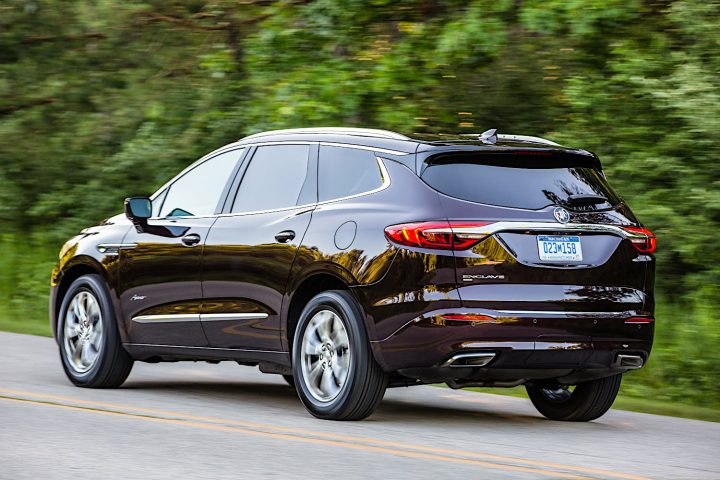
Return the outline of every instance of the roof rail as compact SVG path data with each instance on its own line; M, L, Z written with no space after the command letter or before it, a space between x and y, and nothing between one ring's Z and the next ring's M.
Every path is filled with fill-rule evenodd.
M318 127L316 128L304 128L286 129L267 131L254 134L242 138L239 140L246 140L265 136L287 134L328 134L349 135L382 138L402 140L410 140L405 136L395 132L385 130L375 129L336 127Z
M521 135L501 134L497 134L498 141L515 141L527 143L532 143L548 145L553 146L562 146L557 143L540 137Z

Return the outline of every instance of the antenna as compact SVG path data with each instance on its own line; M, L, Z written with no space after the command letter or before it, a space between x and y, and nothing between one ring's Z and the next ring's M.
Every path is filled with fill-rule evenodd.
M479 135L479 139L482 143L491 145L496 143L498 139L496 132L497 132L497 129L489 129Z

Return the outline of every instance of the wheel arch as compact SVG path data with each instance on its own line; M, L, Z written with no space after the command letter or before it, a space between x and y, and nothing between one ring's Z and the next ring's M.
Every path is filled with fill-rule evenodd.
M53 337L57 339L57 326L62 302L69 287L73 282L82 276L92 274L96 274L102 277L109 289L111 289L107 273L101 264L91 257L87 256L79 256L74 258L69 264L64 267L58 279L56 289L56 294L50 306L50 317ZM121 335L125 333L121 331Z
M309 300L319 293L329 290L350 290L347 278L343 278L335 272L325 271L316 271L307 275L294 286L290 292L284 317L284 325L283 348L290 352L295 331L302 310Z

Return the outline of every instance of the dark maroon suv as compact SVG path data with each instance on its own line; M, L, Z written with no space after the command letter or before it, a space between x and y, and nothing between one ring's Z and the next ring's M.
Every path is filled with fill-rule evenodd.
M149 197L127 198L125 212L86 229L65 244L52 277L51 320L64 368L72 383L86 387L114 387L126 380L134 361L229 360L285 376L313 416L330 419L360 419L372 414L388 387L445 382L451 387L524 385L540 413L551 419L585 421L602 416L614 401L624 372L644 366L653 341L654 234L643 228L606 179L597 156L535 137L496 134L495 130L472 136L407 136L380 130L326 128L277 131L252 135L204 156Z

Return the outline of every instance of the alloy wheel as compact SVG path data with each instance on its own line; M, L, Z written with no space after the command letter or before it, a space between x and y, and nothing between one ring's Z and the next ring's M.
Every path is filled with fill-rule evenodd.
M303 381L309 392L317 401L325 403L333 401L340 393L347 381L350 368L351 356L349 337L342 319L334 312L330 310L324 309L319 311L312 317L304 331L301 348L301 364Z
M104 341L102 315L98 300L93 294L87 291L80 291L73 297L68 306L64 321L64 330L63 347L65 356L69 364L75 372L82 374L87 372L96 364L102 350Z

